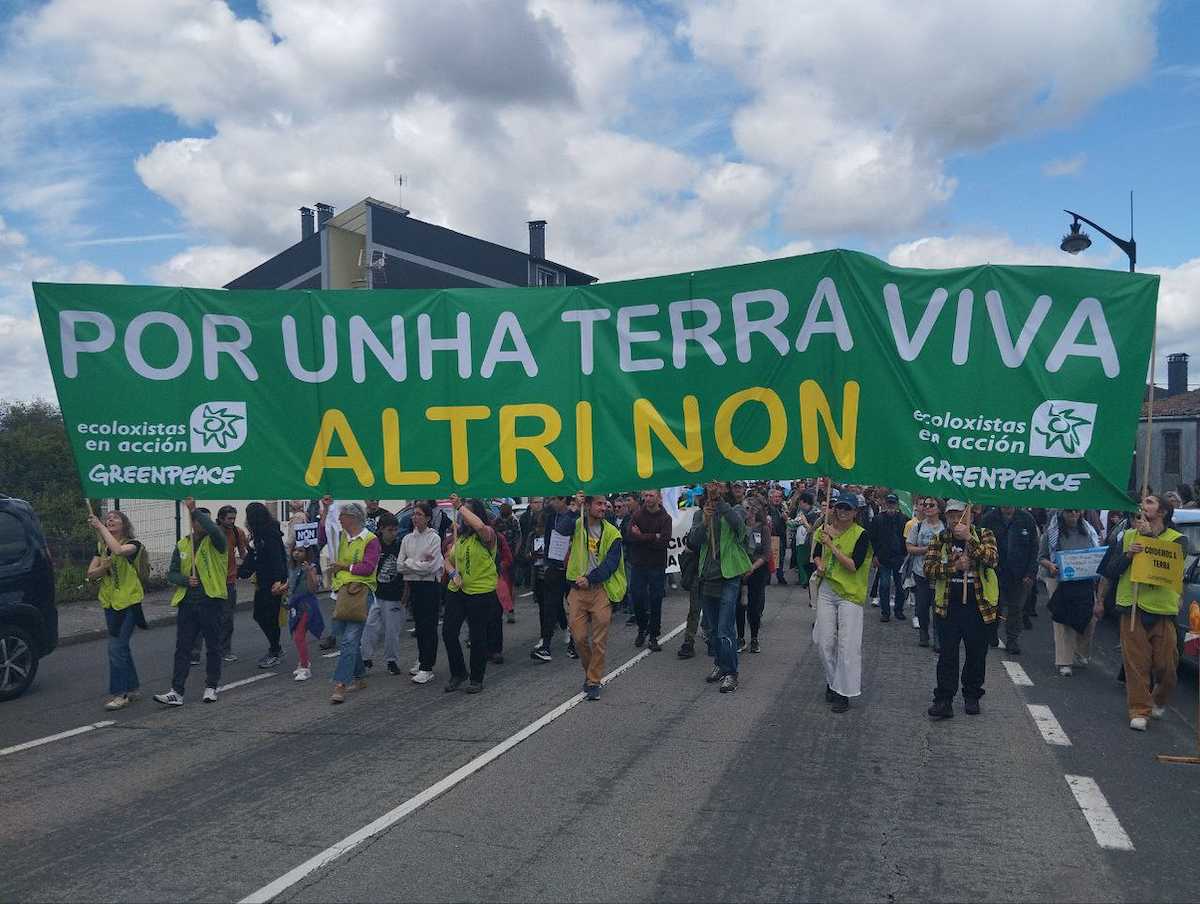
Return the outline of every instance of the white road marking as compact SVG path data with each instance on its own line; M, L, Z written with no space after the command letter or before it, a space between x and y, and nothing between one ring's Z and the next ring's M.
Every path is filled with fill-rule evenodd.
M1049 707L1042 705L1027 704L1028 709L1045 741L1049 744L1059 746L1071 746L1071 742Z
M313 873L336 860L365 841L385 831L398 822L459 784L572 709L584 700L583 692L576 694L505 740L470 761L436 783L360 829L244 898L240 904L265 904ZM652 653L647 648L605 676L601 683L606 684ZM685 629L686 623L682 623L659 640L665 643Z
M107 720L94 723L45 737L0 749L0 756L5 756L92 731L101 728L117 724L112 720Z
M268 672L237 681L231 682L217 688L218 694L238 687L243 686L275 676L278 673L272 672Z
M1003 660L1003 665L1014 685L1021 686L1034 686L1034 683L1019 663L1007 660Z
M1134 851L1134 845L1120 823L1094 779L1082 776L1065 775L1065 777L1099 845L1104 849Z

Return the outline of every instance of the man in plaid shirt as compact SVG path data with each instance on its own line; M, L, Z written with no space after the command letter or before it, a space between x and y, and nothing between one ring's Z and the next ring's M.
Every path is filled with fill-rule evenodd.
M937 685L928 715L935 721L953 717L952 703L959 687L959 643L966 650L960 681L967 715L979 715L985 675L989 628L997 616L997 588L995 572L998 556L994 535L987 529L973 526L963 517L966 506L962 501L952 499L947 501L945 513L948 529L932 539L925 558L925 576L935 587L935 609L939 618L940 651L937 667Z

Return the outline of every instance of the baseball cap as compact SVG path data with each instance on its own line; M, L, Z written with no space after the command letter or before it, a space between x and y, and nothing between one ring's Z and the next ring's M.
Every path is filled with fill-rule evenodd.
M890 502L898 502L899 500L897 495L893 493L890 493L885 496L885 501Z
M948 499L945 505L945 511L948 512L956 511L961 512L965 511L967 505L963 501L955 499Z

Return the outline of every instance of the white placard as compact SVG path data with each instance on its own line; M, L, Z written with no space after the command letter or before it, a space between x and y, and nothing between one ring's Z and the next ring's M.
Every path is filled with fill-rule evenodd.
M316 521L309 523L294 524L293 529L294 543L296 547L314 547L318 545L318 529L319 525Z
M565 561L568 554L570 542L570 537L552 529L549 548L547 556L551 560L559 562Z

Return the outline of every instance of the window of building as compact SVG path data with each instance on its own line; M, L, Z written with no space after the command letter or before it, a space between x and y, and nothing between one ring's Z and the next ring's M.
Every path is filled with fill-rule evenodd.
M539 286L556 286L560 284L560 276L558 272L553 269L539 266L536 273L536 284Z
M1164 474L1181 475L1181 430L1169 430L1163 432L1164 464Z

